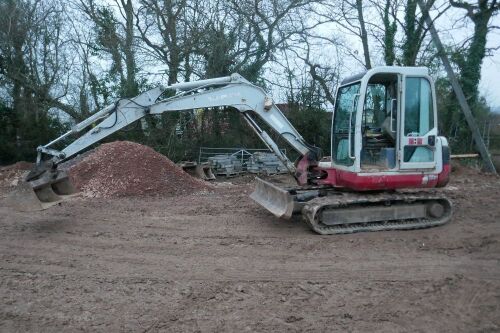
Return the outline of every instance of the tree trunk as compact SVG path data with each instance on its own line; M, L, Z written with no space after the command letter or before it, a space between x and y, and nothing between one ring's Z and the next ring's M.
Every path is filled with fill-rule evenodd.
M366 69L371 69L370 52L369 53L368 37L366 29L365 24L363 13L362 0L356 0L356 4L361 33L361 41L362 41L365 64Z
M405 14L405 41L403 45L403 55L402 64L405 66L414 66L416 58L416 53L418 53L418 39L416 28L416 10L417 4L415 0L408 0L406 5Z
M391 24L390 19L390 12L389 14L391 4L391 0L386 0L384 11L383 19L384 29L384 58L386 65L390 66L394 65L395 59L395 37L397 30L396 19Z
M471 105L478 101L478 88L481 76L481 71L482 63L486 53L486 47L488 28L488 24L490 17L489 15L479 15L474 20L474 34L469 48L467 52L466 62L461 69L461 84Z
M122 4L124 8L126 18L125 31L125 37L124 50L126 70L127 71L126 76L125 87L123 87L124 93L124 97L135 97L138 93L138 87L135 76L136 72L135 56L133 47L134 29L134 16L133 9L132 0L122 0Z

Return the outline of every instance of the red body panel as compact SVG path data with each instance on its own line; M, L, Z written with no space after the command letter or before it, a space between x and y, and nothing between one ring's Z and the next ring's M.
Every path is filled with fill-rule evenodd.
M308 170L312 167L316 166L317 164L318 163L314 160L316 159L311 159L310 155L306 153L301 159L296 162L296 170L295 177L298 183L298 184L302 186L307 184L308 180Z
M443 165L443 171L439 174L438 178L438 182L436 186L437 187L443 187L447 185L449 181L449 177L451 172L451 165L448 163Z
M439 175L418 173L410 174L380 175L360 174L333 168L317 168L328 173L326 178L317 180L317 185L328 185L346 188L356 191L385 190L407 188L431 188L444 186L448 181L450 169L449 163L443 166L443 170Z

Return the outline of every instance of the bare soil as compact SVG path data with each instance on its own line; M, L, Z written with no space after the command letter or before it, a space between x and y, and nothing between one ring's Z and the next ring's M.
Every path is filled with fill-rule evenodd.
M312 233L299 218L288 221L278 220L247 198L253 186L251 177L216 183L213 191L171 197L97 198L78 197L42 212L19 213L0 206L0 331L38 332L81 331L187 332L294 331L330 332L334 331L429 332L500 332L500 180L463 167L457 171L446 191L455 204L454 219L445 226L423 230L368 233L336 236L322 236Z
M23 180L23 175L27 174L31 170L35 163L24 162L26 161L21 161L14 164L7 166L0 166L0 199L1 199L14 188L18 185L19 181Z

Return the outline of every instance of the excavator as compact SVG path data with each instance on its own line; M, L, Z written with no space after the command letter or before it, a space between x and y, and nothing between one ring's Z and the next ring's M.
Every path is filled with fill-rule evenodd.
M438 189L448 183L450 171L450 154L447 139L438 135L436 94L433 81L425 67L384 66L374 68L343 80L337 90L331 125L330 161L320 162L321 150L307 143L274 103L270 95L238 74L223 77L156 87L133 98L122 98L74 126L66 133L45 145L38 147L36 164L26 177L21 190L16 192L10 199L22 209L31 208L44 209L73 195L75 191L66 173L58 168L60 164L119 130L145 117L170 112L205 108L228 107L238 112L268 148L277 156L297 182L297 186L283 188L259 178L251 198L279 218L289 219L295 214L300 214L313 231L324 235L371 231L415 229L441 225L451 220L452 204ZM293 163L264 128L263 122L301 156ZM55 145L63 140L72 142L61 150L55 149ZM169 97L161 97L169 90Z

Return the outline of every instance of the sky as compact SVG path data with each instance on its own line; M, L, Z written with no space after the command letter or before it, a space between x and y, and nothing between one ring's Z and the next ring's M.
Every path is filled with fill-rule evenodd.
M500 109L500 50L496 50L492 56L485 59L482 67L480 89L481 93L492 107ZM491 33L488 42L491 45L500 45L500 31L495 33ZM500 25L500 17L496 16L494 24L496 25Z

